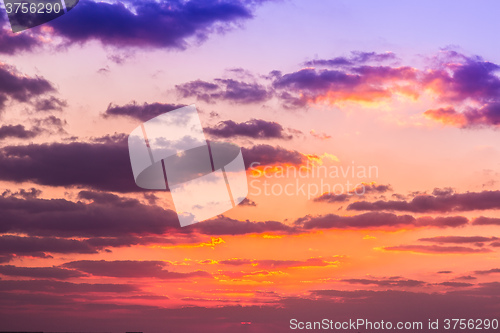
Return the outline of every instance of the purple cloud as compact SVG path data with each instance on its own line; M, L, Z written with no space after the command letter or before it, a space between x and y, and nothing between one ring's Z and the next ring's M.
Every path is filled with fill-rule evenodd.
M0 274L7 276L28 277L32 278L53 279L63 280L71 278L75 278L85 276L82 273L74 270L57 267L18 267L11 265L0 265Z
M458 227L468 224L467 218L459 216L453 217L422 217L416 218L410 215L396 215L391 213L371 212L353 216L342 216L331 214L316 216L307 215L307 216L300 218L295 221L295 225L300 226L305 229L347 229L380 228L398 228L411 226L414 227L421 227L425 226L442 228L447 227Z
M99 200L89 203L67 201L63 199L20 199L12 197L4 198L0 197L0 213L3 217L5 222L0 226L0 232L16 232L39 236L52 236L69 237L73 236L94 237L100 237L104 236L111 237L126 235L164 234L169 230L178 229L179 224L176 213L170 210L165 210L157 206L142 205L139 201L126 199L101 202Z
M291 139L293 135L286 134L284 128L277 122L266 121L261 119L252 119L246 122L239 123L229 120L219 122L216 126L205 128L204 131L209 134L216 137L228 138L237 136L241 136L259 139L275 138L286 139Z
M153 48L168 48L185 49L189 44L188 39L195 38L199 41L203 41L213 32L219 32L226 31L231 28L232 24L252 17L252 11L255 5L262 1L239 1L233 0L219 1L215 0L167 1L131 1L99 2L88 0L81 0L77 6L68 14L48 23L54 30L54 34L63 38L69 43L83 43L93 40L97 40L103 44L120 48L128 47Z
M8 65L4 63L0 63L0 112L4 110L6 101L9 99L21 102L28 103L33 101L33 99L49 92L53 92L56 90L51 83L42 77L37 76L31 77L19 73L15 67Z
M288 150L279 146L275 147L267 144L262 144L260 145L256 145L250 148L242 147L242 152L244 159L246 168L248 168L254 163L259 163L254 165L254 167L261 165L270 165L287 164L298 165L305 164L308 158L303 154L294 150Z
M204 271L198 271L185 273L173 272L164 269L168 264L162 261L133 261L129 260L117 261L107 261L101 260L99 261L85 260L75 261L63 264L63 267L74 269L96 276L127 278L155 278L167 280L172 279L184 279L198 277L211 277L211 275Z
M438 237L422 238L418 240L420 241L438 243L442 243L465 244L470 243L474 244L477 243L481 244L486 242L490 242L494 241L498 239L497 237L492 237L472 236L436 236Z
M390 52L380 53L372 52L352 51L350 57L337 57L330 59L317 59L305 62L304 64L307 66L324 66L331 67L352 66L364 64L370 62L375 62L377 63L387 61L394 61L398 59L394 53Z
M110 104L107 109L104 113L104 117L117 116L124 116L139 120L144 122L164 113L186 106L182 104L173 104L151 103L152 104L145 103L141 105L134 102L121 106Z
M42 44L42 41L35 36L29 33L17 34L12 33L9 29L10 28L5 11L2 10L0 13L0 54L12 55L26 51L31 51Z
M213 103L218 100L223 100L242 104L261 103L266 101L272 97L272 92L262 85L257 83L251 83L229 79L215 79L214 82L208 82L199 80L186 83L176 86L176 89L183 98L194 97L208 103Z
M28 139L33 138L39 135L42 131L38 126L28 130L22 125L4 125L0 127L0 140L7 138L13 138Z
M496 209L500 208L500 191L485 191L481 192L477 192L457 193L445 195L417 195L410 201L380 201L372 202L362 201L351 203L347 208L348 210L369 211L378 211L382 210L397 211L405 211L418 213L433 212L442 212L465 211Z
M479 270L474 272L475 274L480 275L485 275L497 273L500 273L500 268L494 268L496 269L483 270Z
M120 142L92 143L77 142L65 143L39 144L0 147L0 179L7 181L22 182L31 181L37 184L55 186L83 186L91 188L122 192L135 191L143 191L134 183L127 145L125 140Z
M406 279L384 279L380 280L376 279L342 279L341 282L345 282L351 284L371 285L375 285L381 287L419 287L425 285L425 282L416 280Z
M477 249L468 247L458 246L449 246L427 245L402 245L398 246L383 247L385 250L392 251L406 251L419 253L442 254L470 254L487 253L492 252L492 250L484 248Z

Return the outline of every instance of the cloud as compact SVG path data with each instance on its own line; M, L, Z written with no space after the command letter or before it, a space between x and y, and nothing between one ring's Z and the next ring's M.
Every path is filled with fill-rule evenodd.
M261 103L266 101L272 97L272 91L268 90L265 86L255 82L251 83L229 79L216 79L212 82L197 80L178 85L176 85L176 89L180 95L184 98L196 97L199 100L209 103L213 103L219 100L232 102L242 104Z
M134 261L130 260L110 261L99 260L99 261L85 260L75 261L63 264L62 267L70 268L96 276L127 278L155 278L167 280L172 279L185 279L197 277L211 277L211 275L204 271L198 271L185 273L173 272L164 269L168 264L162 261Z
M0 54L14 55L15 54L27 51L30 51L42 45L42 40L38 38L29 32L21 34L15 34L10 31L8 25L7 17L5 12L3 9L0 13Z
M132 285L122 284L114 283L116 284L100 284L76 283L48 280L0 280L0 291L22 291L39 293L40 292L45 292L59 294L75 294L73 293L83 294L91 292L94 293L123 293L136 291L138 288Z
M474 284L462 282L441 282L443 283L438 283L438 285L442 285L442 286L458 288L469 287L474 286Z
M27 277L36 278L65 280L65 279L81 277L85 275L75 270L61 268L57 267L18 267L11 265L0 265L0 274L7 276Z
M391 185L387 185L372 183L361 183L361 185L351 190L347 193L342 193L338 194L329 192L324 193L321 195L313 199L313 201L318 202L325 202L329 203L344 202L348 201L352 198L358 197L362 195L369 194L382 194L387 192L392 191Z
M257 139L279 138L282 139L291 139L293 135L286 134L284 128L277 122L266 121L261 119L252 119L246 122L239 123L229 120L219 122L216 126L205 128L204 131L212 136L226 138L241 136Z
M379 280L375 279L342 279L341 282L345 282L351 284L371 285L375 285L381 287L419 287L425 285L425 282L416 280L406 279L383 279Z
M47 253L58 253L63 254L74 253L89 254L98 253L97 248L84 241L51 237L29 237L10 235L2 235L0 238L0 255L32 256L41 258L48 257Z
M418 240L420 241L438 243L442 243L465 244L470 243L475 244L481 244L487 242L491 242L498 239L497 237L492 237L472 236L436 236L438 237L422 238Z
M139 120L143 122L147 121L157 116L165 113L186 106L182 104L173 104L151 103L152 104L145 103L141 105L137 104L134 100L134 102L121 106L109 104L107 109L104 113L104 117L117 116L124 116Z
M78 5L68 14L48 23L53 29L53 34L63 38L68 43L74 43L81 44L92 40L96 40L107 46L122 48L132 47L137 48L167 48L184 49L190 44L188 39L205 40L212 32L224 32L230 29L233 24L252 17L252 11L255 5L262 1L210 0L172 1L132 1L98 2L87 0L81 0Z
M339 69L327 69L305 68L295 72L284 74L276 71L271 74L274 78L272 85L283 102L285 107L290 108L303 107L309 104L324 103L334 104L347 101L360 102L373 102L390 99L396 92L414 97L418 92L410 86L417 80L417 70L409 67L370 66L364 65Z
M405 251L418 253L437 254L468 254L487 253L492 252L492 250L484 248L479 249L460 246L453 246L423 245L402 245L396 246L384 247L384 250L391 251Z
M305 164L307 161L307 156L295 150L288 150L280 146L273 146L265 144L257 145L248 148L242 147L242 152L247 170L253 163L257 163L253 167L264 165L280 165L284 164L297 165Z
M22 74L14 67L1 62L0 63L0 112L4 110L6 101L9 99L25 103L33 102L34 98L45 94L49 92L53 92L56 90L51 83L42 77L38 76L32 77Z
M496 273L500 273L500 268L494 268L496 269L483 270L479 270L474 272L475 274L480 275L486 275Z
M482 217L475 218L472 222L473 225L500 225L500 218L493 218L481 216Z
M96 138L91 142L54 143L7 146L0 148L0 180L16 182L25 182L30 181L41 185L75 187L84 187L99 190L119 192L145 192L135 184L130 163L129 152L127 144L127 134L115 134L115 135ZM261 165L286 164L301 165L307 161L307 156L297 151L266 145L258 145L248 148L241 148L246 167L249 168L251 163L257 162Z
M130 164L128 148L125 140L121 142L89 143L79 142L23 145L13 146L6 146L0 149L0 179L5 181L22 182L31 181L38 184L53 186L83 186L91 188L121 192L136 191L144 191L135 184Z
M341 216L333 214L314 216L308 215L304 217L300 218L295 221L295 226L300 226L304 229L358 229L387 228L392 229L412 227L436 227L440 228L465 226L468 222L467 218L459 216L453 217L422 217L416 218L410 215L397 215L390 213L371 212L353 216Z
M429 118L450 126L465 128L490 126L495 127L500 124L500 79L496 74L500 69L499 65L486 61L478 56L469 57L452 51L444 52L444 58L438 67L427 72L424 81L424 85L434 92L443 103L452 104L441 108L427 110L424 114Z
M51 97L40 99L35 101L34 105L34 109L38 112L57 111L62 111L64 107L68 105L66 101L58 98L54 96L49 96Z
M317 59L305 62L304 65L307 66L320 66L335 67L350 66L359 65L371 62L375 62L377 63L387 61L394 61L398 59L395 54L391 52L379 53L373 52L351 51L351 55L348 57L337 57L330 59Z
M372 202L362 201L351 203L347 208L348 210L369 211L378 211L382 210L397 211L405 211L418 213L433 212L442 212L465 211L496 209L500 208L500 191L483 191L479 192L456 193L447 195L417 195L410 201L380 201Z
M179 225L176 213L170 210L165 210L157 206L142 205L139 201L123 199L114 201L103 201L98 199L91 203L74 202L63 199L20 199L12 197L4 198L0 196L0 213L5 221L0 227L0 232L15 232L39 236L49 236L70 237L74 236L93 237L112 237L128 235L144 235L151 234L156 235L163 234L172 229L177 230ZM75 243L74 246L82 246Z
M335 257L331 257L327 258L318 257L316 258L311 258L304 260L260 260L242 259L236 258L225 260L218 261L218 264L224 265L235 266L248 266L257 267L263 269L280 269L287 268L310 267L323 267L335 265L338 263L339 258Z
M217 216L219 217L189 226L187 229L206 235L236 235L265 233L266 232L284 234L296 234L300 231L293 227L277 221L254 222L248 221L241 221L222 216Z
M341 194L337 194L328 192L323 194L318 197L314 198L313 201L318 202L325 202L330 203L345 202L350 200L352 196L352 194L343 193Z
M0 141L7 138L11 138L28 139L33 138L39 135L42 131L39 127L35 127L29 130L24 127L24 125L2 125L0 128Z

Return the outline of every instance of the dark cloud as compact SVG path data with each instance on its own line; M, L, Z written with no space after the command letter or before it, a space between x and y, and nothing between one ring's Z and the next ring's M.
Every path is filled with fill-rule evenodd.
M29 237L9 235L2 235L0 238L0 255L32 256L41 257L48 257L47 253L56 253L63 254L74 253L89 254L98 253L97 248L84 241L79 240L50 237Z
M45 292L59 294L82 293L84 294L89 292L94 293L123 293L136 291L139 289L133 285L121 284L100 284L78 283L74 283L49 280L0 280L0 291Z
M31 77L22 74L17 71L15 67L0 62L0 113L5 107L5 103L9 98L21 102L31 102L34 98L49 92L55 91L55 90L51 83L42 77L37 76Z
M470 243L474 244L479 243L491 242L498 239L497 237L493 237L471 236L436 236L438 237L424 238L419 239L419 241L438 243L444 243L465 244Z
M7 146L0 149L0 179L5 181L22 182L31 181L37 184L55 186L83 186L91 188L121 192L134 191L143 191L135 184L131 168L128 149L126 141L121 142L91 143L80 142L24 145L26 146Z
M210 0L172 1L150 1L97 2L89 0L81 0L77 6L68 14L48 23L54 30L54 34L63 38L69 43L83 43L93 40L99 41L103 44L120 48L128 47L147 48L172 48L183 49L187 47L189 38L195 38L199 41L205 40L210 33L226 31L232 27L232 23L251 18L254 5L262 1L246 1L228 0L224 1Z
M39 127L34 127L30 129L26 129L24 125L4 125L0 127L0 140L8 138L30 139L35 137L39 135L42 131Z
M164 113L186 106L182 104L173 104L151 103L152 104L145 103L141 105L134 102L121 106L110 104L104 114L105 117L116 116L125 116L139 120L144 122Z
M179 225L176 213L170 210L165 210L157 206L144 205L136 200L124 199L113 199L98 197L91 203L75 202L62 199L20 199L12 197L4 198L0 196L0 211L3 218L0 227L0 232L17 232L40 236L54 236L69 237L73 236L100 237L106 236L113 237L124 235L142 235L151 234L158 235L163 234L170 230L177 230Z
M351 66L363 64L370 62L375 62L377 63L387 61L394 61L398 59L394 53L390 52L380 53L372 52L352 51L350 57L338 57L330 59L317 59L305 62L304 64L307 66L325 66L332 67Z
M246 168L250 168L254 162L253 168L262 165L273 165L284 164L299 165L307 163L307 156L295 150L288 150L279 146L273 146L265 144L257 145L250 148L242 147L242 152L244 159Z
M500 273L500 268L494 268L496 269L484 270L479 270L474 272L475 274L480 275L484 275L496 273Z
M329 203L344 202L348 201L352 198L363 195L368 194L382 194L387 192L392 191L391 185L387 185L371 183L362 183L361 185L352 190L347 193L343 193L339 194L328 192L323 194L318 197L314 198L314 202L327 202Z
M84 327L93 331L130 331L130 327L140 327L141 331L156 331L168 321L168 329L175 332L236 332L242 330L241 322L252 322L251 327L258 332L270 332L282 333L290 331L290 319L294 318L310 321L320 321L324 318L331 318L331 314L335 313L334 321L342 322L351 320L354 313L373 322L378 318L384 318L385 322L397 323L402 320L423 322L422 333L430 333L434 330L426 328L427 318L439 319L440 323L452 313L456 318L496 318L498 299L491 295L498 296L499 286L492 284L441 293L428 293L388 290L380 291L358 290L349 291L341 290L314 290L307 294L296 297L285 297L273 294L272 304L267 294L255 294L265 299L266 304L251 306L232 305L208 306L184 306L175 308L158 306L124 305L120 298L128 296L115 293L110 296L104 294L78 295L10 293L4 292L0 297L0 305L2 309L2 326L5 330L16 331L61 331L60 327ZM30 320L25 319L29 310ZM112 300L119 297L117 301Z
M229 120L219 122L216 126L205 128L204 131L209 134L216 137L228 138L238 136L242 136L257 139L277 138L284 139L291 139L293 135L286 134L284 128L277 122L266 121L261 119L252 119L246 122L239 123Z
M456 278L456 280L477 280L477 278L473 276L469 275L467 276L461 276Z
M474 284L462 282L456 282L450 281L452 282L446 282L438 283L438 285L442 285L442 286L458 288L469 287L474 286Z
M41 129L40 130L48 133L67 134L67 133L64 129L64 128L67 124L68 123L64 120L59 118L53 115L51 115L44 118L38 119L32 119L35 124L35 128Z
M0 255L0 264L6 263L12 260L13 258L13 256L11 255Z
M381 194L388 192L393 191L392 187L389 183L388 185L372 183L363 183L360 187L364 189L364 194L374 193ZM361 193L361 190L357 191Z
M445 187L447 188L435 188L432 193L432 195L437 196L447 196L455 193L455 191L454 189L450 187Z
M6 146L0 149L0 180L19 182L31 181L37 184L53 186L82 187L115 192L145 192L135 184L131 167L127 142L127 134L117 134L92 139L94 142L78 142ZM257 162L261 165L286 164L298 165L307 162L306 155L277 146L263 145L258 145L248 148L241 148L246 167L249 168L251 163Z
M34 278L53 279L65 280L65 279L81 277L85 275L74 270L57 267L18 267L11 265L0 265L0 274L7 276L28 277Z
M258 83L249 83L232 79L215 79L214 82L209 82L198 80L175 86L178 92L183 98L195 97L199 100L209 103L214 103L215 101L222 100L241 104L260 103L264 102L271 98L273 93L264 86Z
M296 234L300 231L293 227L277 221L254 222L248 221L241 221L222 216L215 217L216 218L192 225L185 228L206 235L232 235L255 234L268 232L284 234Z
M496 209L500 208L500 191L484 191L482 192L474 192L432 195L418 195L410 201L379 201L373 202L361 201L352 203L346 208L349 210L358 210L377 211L381 210L398 211L405 211L418 213L433 212L442 212L465 211Z
M337 194L328 192L323 194L318 197L314 198L313 201L318 202L326 202L331 203L344 202L348 201L352 198L353 194L345 194L347 193Z
M380 280L376 279L342 279L341 282L345 282L351 284L371 285L375 285L381 287L419 287L425 285L425 282L416 280L406 279L408 280L402 279L382 279Z
M480 216L482 217L475 218L472 222L473 225L500 225L500 218L495 218Z
M16 34L12 33L9 29L10 27L8 23L6 14L3 9L0 13L0 54L14 55L14 54L26 51L31 51L42 44L41 40L28 32L21 34Z
M98 261L84 260L79 261L75 261L63 264L63 267L70 268L96 276L127 278L156 278L168 280L169 279L184 279L196 277L211 277L211 275L204 271L198 271L185 273L173 272L164 269L168 264L162 261L132 261L128 260L120 261L106 261L102 260Z
M465 254L486 253L493 252L489 249L483 248L474 248L459 246L449 246L427 245L402 245L398 246L384 247L385 250L392 251L406 251L420 253L443 254Z
M68 105L66 101L58 98L54 96L50 96L50 97L37 100L34 103L34 107L35 111L39 112L54 111L61 111Z
M311 258L304 260L262 260L242 259L236 258L225 260L218 261L218 263L222 265L237 266L249 266L249 265L263 269L281 269L286 268L309 267L324 267L332 265L336 263L339 259L334 257L326 258L319 257L317 258Z
M300 226L305 229L352 229L385 228L418 227L436 227L440 228L465 226L468 222L467 218L459 216L453 217L439 217L435 218L429 217L424 217L416 218L410 215L397 215L390 213L371 212L353 216L342 216L331 214L316 216L308 215L295 221L295 225Z
M31 139L36 137L44 133L48 133L51 134L55 133L62 134L66 133L64 127L67 122L60 119L52 115L42 119L33 119L34 126L28 129L23 125L19 124L17 125L2 125L0 128L0 140L10 138L27 139Z

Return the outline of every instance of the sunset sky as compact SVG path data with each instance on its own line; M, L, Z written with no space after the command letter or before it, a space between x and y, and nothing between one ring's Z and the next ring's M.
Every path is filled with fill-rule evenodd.
M0 17L0 331L128 332L289 332L289 320L313 321L327 318L340 321L361 318L389 321L424 321L449 318L500 319L500 146L500 49L498 41L500 3L496 1L436 1L176 0L104 1L82 0L67 14L39 27L13 34L2 2ZM247 199L237 207L207 221L181 228L169 191L145 191L134 183L127 144L128 136L141 122L192 103L197 107L207 140L237 143L242 149L249 187Z

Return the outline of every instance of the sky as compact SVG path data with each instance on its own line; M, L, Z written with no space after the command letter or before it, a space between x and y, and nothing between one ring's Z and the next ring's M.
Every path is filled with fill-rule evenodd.
M0 13L0 331L125 332L289 332L291 318L302 322L364 318L374 321L422 321L428 333L427 320L466 319L499 319L500 271L500 152L498 148L500 119L500 48L496 45L500 4L495 1L348 1L246 0L108 1L81 0L75 8L51 22L13 34L2 3ZM170 191L141 190L134 181L127 144L128 136L139 125L161 114L195 103L207 140L231 142L241 147L249 189L246 200L221 215L181 228Z

